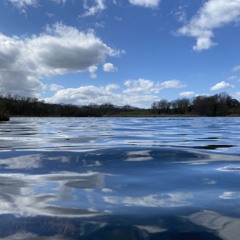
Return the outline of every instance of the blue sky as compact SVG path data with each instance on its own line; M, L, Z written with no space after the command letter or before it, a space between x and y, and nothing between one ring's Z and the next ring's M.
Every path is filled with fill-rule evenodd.
M116 105L124 105L128 104L139 107L150 107L153 102L164 98L170 101L184 97L189 98L200 95L212 95L225 91L240 101L240 49L239 44L240 30L240 0L129 0L0 0L0 92L4 94L8 93L39 98L48 102L67 103L81 105L110 102Z

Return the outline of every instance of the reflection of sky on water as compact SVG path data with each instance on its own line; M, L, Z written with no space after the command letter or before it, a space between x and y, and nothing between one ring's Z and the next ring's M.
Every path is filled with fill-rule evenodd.
M240 235L240 218L236 218L222 215L216 212L208 211L203 211L190 215L188 218L190 221L198 225L214 231L222 240L229 240L238 239Z
M20 233L16 233L9 236L3 237L0 239L5 240L19 240L23 239L40 240L67 240L70 238L65 238L65 237L60 235L56 235L51 237L49 236L45 237L41 237L37 235L31 233L25 232L18 232Z
M1 200L0 209L2 214L14 214L24 216L39 216L80 217L116 214L123 212L127 214L134 214L142 208L155 208L157 212L166 211L167 208L192 208L196 206L204 207L210 203L219 200L215 203L216 209L227 198L226 192L238 192L238 185L231 183L231 189L229 189L229 181L236 181L239 177L238 172L230 173L217 170L221 167L224 168L227 155L219 154L214 153L214 158L210 154L186 150L163 148L111 148L107 149L84 152L3 152L0 164L0 187L1 191L0 196ZM201 165L191 164L202 160L205 164ZM237 156L229 160L236 162ZM214 164L212 159L219 159ZM211 165L206 164L211 161Z
M148 146L177 147L184 148L209 149L215 152L220 152L239 153L240 141L240 133L238 118L119 118L25 118L12 118L11 121L0 125L1 149L6 150L12 149L41 150L86 151L90 149L96 149L113 146L113 147L126 146Z
M23 216L39 216L37 215L48 216L77 217L94 216L105 213L94 210L94 202L92 202L93 206L91 206L91 195L85 190L90 189L100 189L104 187L104 175L97 173L90 173L82 174L63 172L64 173L53 174L35 175L13 174L0 174L0 188L1 192L0 197L1 200L0 207L1 214L13 214ZM80 207L74 207L74 202L81 201L81 197L83 202L85 201L86 205L80 203ZM82 194L79 198L77 198L78 194ZM80 208L82 204L84 208ZM83 198L89 198L87 200Z
M220 198L225 199L230 199L228 200L235 199L240 199L240 192L224 192L220 197L219 195Z
M26 119L26 123L17 117L13 122L0 125L1 150L0 155L0 239L80 239L117 239L196 239L213 240L218 239L229 240L239 235L240 198L239 179L240 175L239 136L238 124L236 120L220 119L213 124L213 119L185 119L180 120L167 118L163 119L101 119L35 119ZM234 131L224 128L233 120Z
M175 207L187 206L191 204L191 202L187 200L193 199L192 198L192 194L190 193L164 193L166 194L162 194L156 195L158 194L144 196L140 197L122 197L124 198L114 197L108 196L104 197L105 202L108 203L121 205L129 207L135 207L133 206L140 207L160 207L164 208Z

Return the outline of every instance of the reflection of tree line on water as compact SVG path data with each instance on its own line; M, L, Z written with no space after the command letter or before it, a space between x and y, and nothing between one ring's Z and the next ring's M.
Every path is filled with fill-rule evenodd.
M8 121L9 119L9 115L5 109L5 105L4 107L3 104L2 105L0 101L0 121Z
M0 121L9 120L9 116L32 116L65 117L84 117L121 116L154 116L175 115L208 116L219 116L240 115L240 102L226 93L222 93L211 96L198 96L191 99L183 98L171 101L164 99L152 103L151 108L145 109L134 107L129 105L121 106L116 106L110 103L98 104L91 104L83 106L78 106L70 104L61 104L47 103L43 101L40 101L36 98L25 97L14 95L15 96L9 94L5 96L0 96Z

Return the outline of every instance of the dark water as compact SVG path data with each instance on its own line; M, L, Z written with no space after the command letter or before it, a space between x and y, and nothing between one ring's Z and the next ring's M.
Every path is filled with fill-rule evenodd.
M0 239L36 239L40 240L51 239L92 239L100 240L117 239L170 239L174 240L187 239L196 240L201 239L221 239L226 240L239 239L240 233L240 118L26 118L14 118L9 122L0 124Z

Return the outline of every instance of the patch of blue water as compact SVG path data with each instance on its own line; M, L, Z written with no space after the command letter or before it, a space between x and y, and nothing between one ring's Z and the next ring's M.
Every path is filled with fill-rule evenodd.
M240 170L239 134L239 129L236 118L192 119L88 119L88 121L80 119L27 119L15 118L12 122L0 125L1 150L0 157L0 238L6 239L144 239L237 239L240 233L240 190L239 186Z

